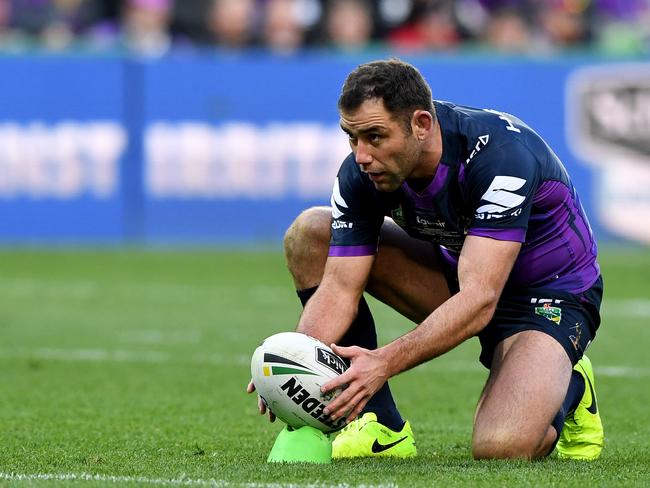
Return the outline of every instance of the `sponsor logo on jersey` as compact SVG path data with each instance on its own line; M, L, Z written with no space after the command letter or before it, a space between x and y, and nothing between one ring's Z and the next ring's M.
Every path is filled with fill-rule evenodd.
M397 224L401 227L405 227L406 223L404 216L402 207L401 206L399 207L391 210L391 217L395 222Z
M558 305L564 301L564 300L560 299L540 298L533 298L535 297L531 298L531 304L540 304L540 305L548 303L549 304L553 304Z
M446 224L443 220L435 219L425 216L418 214L416 217L416 223L423 227L428 227L445 228Z
M534 308L535 313L552 321L557 324L559 324L561 320L562 310L558 305L564 301L560 299L542 298L533 298L531 300L531 304L536 305Z
M521 213L521 209L515 209L525 201L526 197L513 192L520 189L526 184L526 180L518 177L497 175L493 180L488 188L481 198L481 202L487 202L476 209L475 219L485 220L502 218L509 215L517 217Z
M467 159L466 160L466 164L468 163L488 144L489 140L489 134L486 134L479 137L474 148Z
M339 229L350 229L354 226L352 222L347 222L339 220L333 220L331 225L332 229L336 230Z
M347 366L342 359L338 356L322 348L318 347L316 349L316 360L321 364L327 367L333 371L339 374L343 374L347 370Z
M503 120L506 124L506 130L514 132L521 133L521 130L514 125L513 121L514 117L510 114L491 109L484 109L485 112L491 113L497 115L499 119Z
M562 311L560 307L554 307L547 303L543 305L535 308L535 314L539 315L557 324L559 324L561 320Z
M334 183L333 190L330 203L331 203L332 213L333 219L338 219L344 215L345 209L348 209L348 205L340 193L339 178L337 177Z
M582 324L578 322L574 325L574 326L570 328L573 332L569 337L575 350L578 351L580 350L580 341L582 334Z

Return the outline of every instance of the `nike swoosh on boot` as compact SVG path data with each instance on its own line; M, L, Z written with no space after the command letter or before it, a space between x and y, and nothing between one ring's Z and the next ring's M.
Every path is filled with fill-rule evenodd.
M379 453L387 450L405 440L407 438L406 436L394 442L385 445L378 442L376 438L371 448L372 452L375 453Z

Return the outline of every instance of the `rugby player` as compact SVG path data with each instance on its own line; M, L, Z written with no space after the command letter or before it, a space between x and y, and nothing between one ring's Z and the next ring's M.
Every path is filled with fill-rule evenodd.
M396 59L362 64L348 75L338 102L341 129L348 135L352 153L343 161L334 185L330 208L311 208L302 213L285 233L286 258L304 308L297 330L332 344L335 352L352 363L349 370L323 387L324 391L348 385L327 410L333 420L345 416L349 423L333 442L333 458L376 456L412 457L417 452L410 424L402 419L388 386L388 378L442 355L475 335L481 342L480 362L490 371L475 412L472 441L473 458L538 458L550 454L556 446L559 457L592 460L599 457L605 440L596 400L592 365L584 353L599 327L602 283L594 238L577 194L562 163L543 139L516 116L492 110L472 108L432 99L431 89L415 67ZM378 349L374 324L363 296L364 290L417 324L416 328Z

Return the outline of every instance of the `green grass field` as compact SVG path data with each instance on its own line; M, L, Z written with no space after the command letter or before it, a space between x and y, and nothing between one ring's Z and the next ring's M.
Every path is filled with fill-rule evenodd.
M471 425L474 407L487 373L477 362L478 344L473 339L450 354L396 378L392 383L401 411L412 422L421 455L410 461L370 460L338 462L331 465L269 465L264 461L281 424L270 424L257 414L255 399L244 392L249 376L249 357L260 341L273 333L294 328L300 309L280 253L90 251L0 251L0 486L244 486L249 488L279 486L523 486L650 486L650 354L650 251L606 249L601 260L606 280L606 298L603 308L604 323L589 354L596 368L597 389L608 441L601 460L591 463L561 461L552 458L536 462L472 462L470 452ZM382 305L371 302L384 343L413 326Z

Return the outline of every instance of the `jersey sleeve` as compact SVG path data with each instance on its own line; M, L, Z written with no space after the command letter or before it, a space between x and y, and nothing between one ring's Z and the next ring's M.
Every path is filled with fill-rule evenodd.
M364 180L351 154L343 163L335 180L331 200L332 215L331 234L329 256L363 256L376 254L380 228L383 222L383 216L377 203L371 183Z
M487 149L469 162L465 170L469 204L474 214L467 235L486 237L498 240L524 242L533 203L534 196L540 181L540 166L537 159L525 145L518 141L514 141Z

